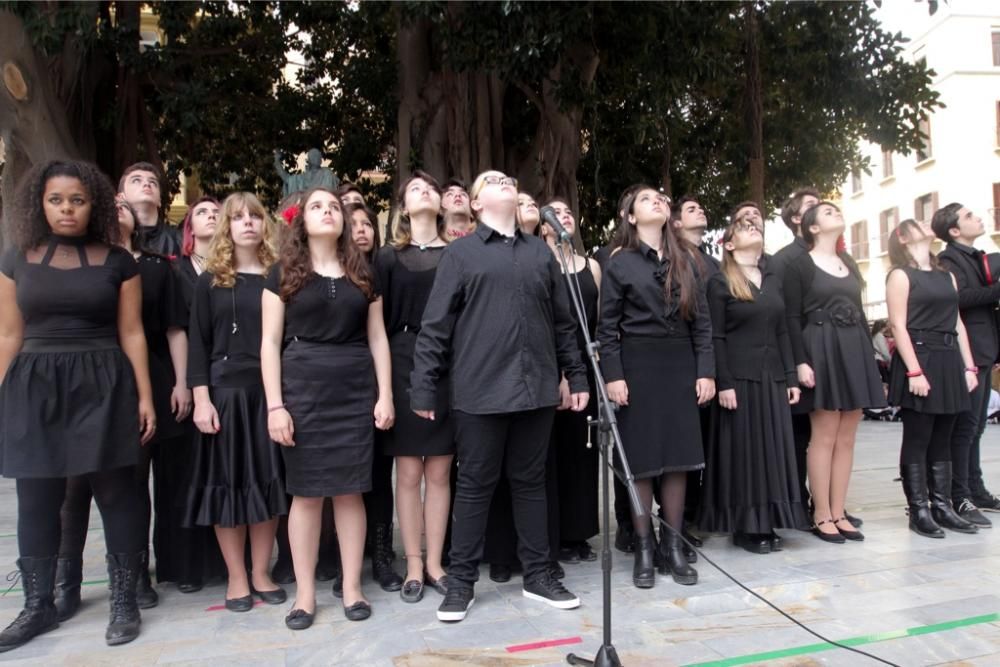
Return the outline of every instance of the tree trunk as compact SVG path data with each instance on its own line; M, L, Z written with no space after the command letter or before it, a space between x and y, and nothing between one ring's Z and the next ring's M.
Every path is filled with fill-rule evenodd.
M746 20L745 115L749 148L748 154L750 190L750 198L760 206L764 206L764 176L762 86L760 68L759 30L755 3L751 1L744 4Z

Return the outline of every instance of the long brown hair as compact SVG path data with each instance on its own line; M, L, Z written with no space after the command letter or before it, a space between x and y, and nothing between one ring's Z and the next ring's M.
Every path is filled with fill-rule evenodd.
M405 195L408 187L415 180L419 179L424 181L441 196L442 192L439 184L435 178L423 171L418 169L413 172L411 176L402 183L397 192L397 216L392 228L392 237L390 244L398 250L410 245L412 238L411 225L408 213L402 213L405 207ZM447 242L446 227L443 215L443 209L439 208L436 218L436 225L438 237Z
M730 293L736 300L752 302L754 298L750 281L739 266L731 250L725 247L735 236L737 225L751 224L741 221L734 221L726 228L722 237L723 253L722 252L721 270L727 282Z
M669 261L663 288L666 304L671 307L674 297L674 286L678 288L677 304L682 317L690 321L697 313L698 304L697 295L698 286L691 260L691 254L698 251L693 245L678 236L666 220L662 232L662 248L655 250L662 250ZM624 201L621 208L619 224L623 231L621 249L638 250L640 241L636 227L628 221L628 216L634 213L634 206L638 195L647 190L657 192L655 188L644 184L630 186L633 191Z
M314 277L308 238L305 227L304 215L311 197L318 192L325 192L333 196L337 206L341 206L340 199L333 190L323 186L310 189L303 195L299 209L282 237L280 256L281 277L280 286L280 298L287 303ZM337 255L348 279L362 291L370 301L375 296L373 275L365 256L351 239L350 222L345 218L342 223L342 231L336 246Z
M250 192L236 192L231 194L223 201L218 224L211 242L204 269L213 275L213 286L231 288L235 285L236 273L234 247L230 231L232 218L245 208L250 214L261 217L263 221L261 241L256 255L266 271L276 262L275 242L275 224L257 197Z
M888 247L888 254L892 268L899 268L908 267L919 268L908 248L901 240L905 236L908 240L912 239L912 233L914 229L923 233L915 219L909 218L900 222L897 227L889 232ZM943 270L936 256L932 251L929 255L931 267L936 270Z

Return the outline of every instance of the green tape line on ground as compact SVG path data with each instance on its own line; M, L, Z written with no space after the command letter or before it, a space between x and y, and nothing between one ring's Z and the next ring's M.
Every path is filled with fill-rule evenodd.
M83 581L81 585L86 586L92 586L106 584L108 583L108 579L99 579L97 580ZM3 594L6 595L12 593L18 593L23 592L23 588L12 588L8 590L5 589Z
M890 640L939 632L980 624L1000 621L1000 612L951 621L855 637L837 641L844 645L853 647ZM792 648L751 654L718 660L690 664L685 667L730 667L791 657L812 653L838 649L838 647L828 643L817 643Z

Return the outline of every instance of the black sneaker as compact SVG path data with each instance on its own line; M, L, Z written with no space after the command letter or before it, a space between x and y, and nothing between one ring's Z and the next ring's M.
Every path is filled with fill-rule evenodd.
M580 606L580 600L566 589L559 580L553 579L547 570L530 581L524 581L523 596L529 599L540 601L560 609L573 609Z
M981 528L992 528L992 522L982 514L972 500L968 498L963 498L957 503L956 512L965 520Z
M971 500L975 507L983 511L1000 512L1000 498L988 492L983 495L973 496Z
M458 622L464 620L469 610L475 602L473 587L459 586L454 581L449 587L444 599L439 607L437 611L437 616L440 621L449 622Z

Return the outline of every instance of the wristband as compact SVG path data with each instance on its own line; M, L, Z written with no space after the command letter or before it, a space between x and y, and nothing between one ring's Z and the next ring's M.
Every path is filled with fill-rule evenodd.
M978 375L978 371L979 372L977 367L968 367L964 370L967 372L973 373Z
M923 371L920 369L913 371L907 371L906 373L906 377L908 378L912 378L919 377L923 375Z
M285 405L284 404L280 404L273 407L269 407L267 411L269 413L279 410L285 409Z

